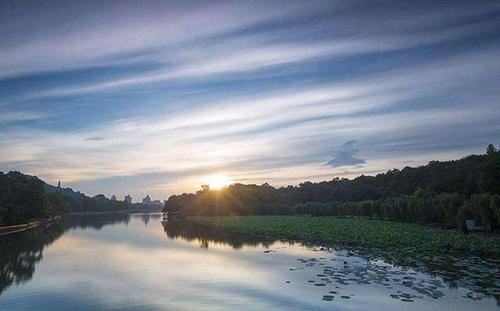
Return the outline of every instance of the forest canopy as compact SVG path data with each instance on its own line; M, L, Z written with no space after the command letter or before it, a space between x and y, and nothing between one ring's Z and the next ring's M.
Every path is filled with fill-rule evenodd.
M487 153L482 155L473 155L454 161L434 161L416 168L406 167L401 170L396 169L374 176L360 176L353 179L339 178L315 183L307 181L296 186L275 188L268 184L256 185L233 184L220 190L214 191L205 186L198 192L171 196L166 203L166 210L173 209L181 210L185 216L202 215L247 215L270 214L309 214L318 216L325 215L363 216L412 222L434 223L449 227L462 227L466 218L473 218L489 227L498 227L500 223L500 152L491 144L487 149Z
M101 194L93 197L89 197L82 193L76 192L69 188L65 188L55 187L47 184L35 176L26 175L19 172L12 171L7 173L0 172L0 226L20 224L65 213L80 212L92 212L101 211L118 210L126 208L126 204L121 201L112 201Z

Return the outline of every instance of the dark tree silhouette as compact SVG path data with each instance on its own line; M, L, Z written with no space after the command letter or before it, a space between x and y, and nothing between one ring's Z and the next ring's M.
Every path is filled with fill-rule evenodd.
M481 190L481 192L492 194L500 194L500 153L494 146L490 144L487 149L486 156L480 167L480 177L479 181Z
M275 188L268 184L258 185L234 184L213 192L206 186L195 194L172 195L166 203L166 211L170 207L181 211L184 216L203 215L310 214L316 216L336 215L341 216L359 216L413 222L439 224L445 227L462 227L466 218L474 217L478 221L493 227L500 225L499 197L490 194L496 194L500 183L500 153L490 144L485 155L472 155L459 160L442 162L433 161L424 166L414 168L406 167L401 170L396 169L374 176L360 176L351 180L335 178L329 181L315 183L307 181L295 186ZM481 205L476 197L481 191L485 192Z

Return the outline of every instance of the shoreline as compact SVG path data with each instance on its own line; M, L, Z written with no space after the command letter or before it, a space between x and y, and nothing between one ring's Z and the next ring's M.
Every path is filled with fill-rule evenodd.
M4 226L0 227L0 237L12 234L29 230L37 227L48 222L55 221L53 220L59 219L63 216L61 215L55 215L57 216L50 217L46 219L33 221L28 223L15 225L8 226Z
M112 211L90 212L76 212L58 215L41 220L38 220L22 224L13 225L5 226L0 226L0 237L12 234L29 230L37 227L47 222L55 220L61 218L65 216L78 215L99 215L122 214L139 214L143 213L146 214L161 213L163 210L122 210L120 211Z
M493 257L498 255L500 250L500 237L479 235L465 235L461 233L421 225L388 221L360 219L354 218L348 219L332 217L286 216L233 216L223 217L219 216L205 217L189 217L186 221L206 225L228 231L253 234L264 237L271 237L275 239L309 243L317 245L332 247L338 246L346 248L372 248L392 252L396 261L448 253L466 254Z
M127 214L146 213L150 214L153 213L162 213L162 210L122 210L118 211L111 211L91 212L75 212L64 214L63 215L96 215L115 214Z

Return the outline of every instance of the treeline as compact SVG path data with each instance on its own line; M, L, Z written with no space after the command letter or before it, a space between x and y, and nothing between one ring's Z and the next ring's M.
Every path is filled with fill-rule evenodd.
M290 186L278 189L287 202L319 202L375 200L404 195L410 195L418 189L425 189L437 193L451 193L455 192L469 196L473 194L481 193L480 178L481 166L486 159L487 155L472 155L459 160L449 161L432 161L426 165L414 168L406 167L401 170L396 169L374 176L360 176L351 180L346 178L336 178L332 180L317 183L307 182L302 183L297 187Z
M75 192L70 188L64 188L56 187L46 184L46 188L49 202L49 206L53 206L59 208L59 212L62 213L100 212L126 209L127 205L124 201L112 200L106 197L102 193L92 197L87 196L79 191Z
M206 187L194 194L173 195L167 200L166 209L180 209L185 216L202 215L239 215L284 214L339 215L363 216L412 222L433 223L449 227L462 226L465 219L476 219L477 223L497 228L500 223L498 219L498 194L500 194L500 152L491 144L484 155L473 155L459 160L442 162L432 161L427 165L416 168L407 167L401 170L396 169L374 176L361 176L354 179L335 179L318 183L306 182L296 187L292 186L275 188L268 184L258 185L235 184L218 191L212 191Z
M43 181L33 176L24 175L18 172L10 172L6 174L0 172L0 225L4 225L17 224L47 217L54 212L49 208L49 204L45 190L45 185Z
M89 197L79 192L75 192L69 188L61 188L48 185L44 182L35 176L26 175L19 172L12 172L6 173L0 172L0 226L26 223L35 220L43 219L51 216L74 212L90 212L114 210L119 210L127 207L125 203L121 201L113 201L107 198L103 195L98 195L93 197Z
M313 216L362 216L376 219L395 220L405 222L414 222L439 225L446 228L453 228L458 227L466 232L465 219L474 220L476 224L487 230L491 230L495 228L500 228L500 195L480 194L475 194L470 197L456 193L445 193L437 194L420 189L413 194L389 198L382 200L371 200L356 202L315 202L301 203L292 207L293 213L298 214L309 214Z
M166 201L166 209L180 209L184 215L188 216L201 215L207 215L211 216L220 215L248 215L271 214L287 214L291 213L290 206L285 201L279 190L267 184L259 185L246 185L237 183L217 191L213 191L206 187L194 194L173 195Z

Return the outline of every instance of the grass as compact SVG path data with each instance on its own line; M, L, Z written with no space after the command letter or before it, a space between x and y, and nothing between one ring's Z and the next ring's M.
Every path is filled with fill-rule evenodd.
M225 230L240 232L281 239L300 241L328 246L338 246L362 248L376 248L382 251L391 253L397 262L406 261L436 255L455 253L465 255L469 254L496 257L500 257L500 237L471 234L467 235L454 230L437 229L424 225L358 218L319 217L299 216L234 216L230 217L190 217L190 221L219 228Z

